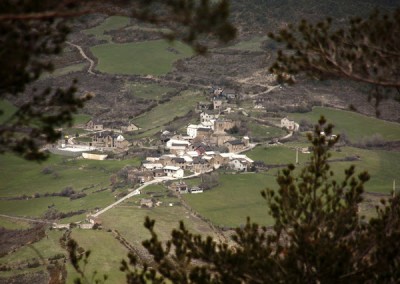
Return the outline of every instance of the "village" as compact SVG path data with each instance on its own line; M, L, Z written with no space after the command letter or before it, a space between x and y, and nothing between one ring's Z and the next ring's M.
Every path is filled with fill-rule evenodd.
M159 143L163 151L144 158L139 168L129 169L127 180L133 184L144 184L155 179L159 180L163 178L176 179L181 179L191 175L198 175L211 172L220 168L238 172L245 172L254 170L254 161L242 153L254 148L258 143L251 143L249 136L238 137L232 134L240 125L240 121L227 118L227 114L234 112L236 108L235 102L236 94L234 90L225 90L221 88L210 88L210 102L199 102L196 107L196 113L198 113L198 123L187 125L185 133L178 133L165 130L159 134ZM132 123L127 123L107 128L101 121L93 118L82 127L91 133L88 140L83 142L67 136L57 145L57 150L81 154L81 158L99 160L107 159L109 152L119 153L126 151L132 144L123 135L128 132L137 131L138 127ZM281 121L280 127L286 129L289 134L299 130L299 124L284 117ZM197 193L202 189L188 189L185 185L183 189L176 190L182 193L190 192Z

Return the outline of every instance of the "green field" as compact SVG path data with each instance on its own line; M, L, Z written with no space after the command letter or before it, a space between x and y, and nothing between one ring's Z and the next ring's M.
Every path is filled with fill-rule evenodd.
M135 97L151 100L160 100L164 94L175 89L163 86L162 86L155 84L149 84L133 83L129 82L127 83L126 84L126 88L131 95Z
M97 26L83 31L85 34L89 35L93 35L99 40L105 40L109 42L113 39L110 35L105 34L105 32L119 29L124 27L128 25L130 21L128 17L118 16L112 16L108 18L104 21L104 22Z
M40 79L45 79L57 77L61 76L75 72L78 72L83 70L87 67L87 63L80 63L71 65L61 68L56 69L51 73L43 73L40 77Z
M312 112L297 114L290 114L288 119L293 119L298 122L302 119L308 120L315 125L322 114L323 114L329 123L335 124L334 133L340 133L344 132L352 142L356 142L379 133L385 141L393 141L400 140L400 124L381 120L373 117L369 117L353 112L321 107L314 107Z
M61 212L65 212L76 211L81 209L92 210L97 207L101 208L112 203L115 199L114 194L109 190L94 193L94 191L103 188L109 188L110 182L110 176L117 171L127 165L138 166L140 162L139 160L123 160L119 161L113 160L100 161L88 160L68 160L59 156L51 155L47 161L40 164L32 162L28 162L12 155L2 155L0 158L0 179L2 182L0 185L0 197L16 197L24 195L31 196L37 193L41 194L59 192L67 186L71 186L77 193L84 188L91 188L85 191L86 197L74 200L64 197L42 197L33 199L11 200L0 200L0 214L19 216L29 216L40 217L48 210L49 206ZM49 174L41 173L44 168L50 168L53 172Z
M15 113L16 109L16 107L8 101L6 100L0 100L0 123L3 123L8 119Z
M234 175L224 174L220 174L219 179L220 186L200 194L185 194L183 197L193 209L216 224L222 226L235 227L246 223L246 217L248 216L254 221L264 225L271 225L272 219L268 213L268 208L265 201L261 196L260 192L267 187L276 188L275 176L262 174L247 173L249 174L238 174Z
M141 242L151 236L143 224L146 216L156 220L155 229L160 239L165 241L170 238L172 230L179 227L179 221L183 220L188 229L197 234L208 235L212 235L212 232L208 226L198 218L192 215L182 206L161 206L150 209L144 208L138 208L140 206L131 204L130 201L108 211L101 216L101 219L105 228L110 228L118 230L131 244L141 247ZM145 194L142 198L149 198Z
M241 41L238 43L228 48L238 50L245 51L263 51L262 47L261 49L261 44L268 38L267 36L264 36L260 37L255 37L248 40Z
M159 105L154 108L148 112L134 119L134 123L144 130L148 130L160 127L166 124L171 121L176 117L185 115L188 111L193 109L198 101L201 101L203 98L200 92L190 91L186 91L177 96L173 97L170 101Z
M27 222L23 220L14 219L2 216L0 216L0 227L1 227L12 230L21 229L26 229L30 227L30 224Z
M95 68L102 72L113 74L140 75L164 75L170 71L174 62L179 59L191 56L193 53L192 49L188 46L180 42L169 43L164 40L156 40L147 42L116 44L110 43L91 47L91 51L98 60L98 64Z
M89 230L73 229L71 237L77 241L79 245L86 250L90 250L91 254L89 259L89 263L85 268L86 275L90 278L95 270L98 272L98 278L102 279L103 274L108 274L108 283L122 283L125 278L125 274L119 271L119 267L122 259L127 257L128 252L114 237L110 232L98 230ZM13 275L21 273L27 273L39 270L46 270L47 258L62 254L67 255L66 249L61 248L59 241L64 231L52 230L47 230L45 238L36 243L19 248L17 251L0 259L0 264L14 265L23 262L31 262L36 258L42 265L37 268L11 271L11 273L0 273L0 277L2 276ZM67 261L67 283L73 283L77 275L71 264Z
M296 162L296 150L294 149L282 146L257 146L250 151L246 152L246 155L253 160L258 161L262 161L268 165L285 165ZM309 158L310 154L304 154L299 151L299 162L302 163L306 162Z
M281 128L264 125L259 124L253 121L252 121L247 124L249 131L249 136L251 137L266 140L264 139L278 138L286 135L286 131L281 129Z
M119 270L122 259L127 259L128 250L119 243L111 233L104 230L85 230L75 229L70 236L77 241L79 245L85 249L91 251L89 262L85 269L85 273L88 275L89 279L94 271L97 271L97 279L102 279L104 274L108 274L108 279L106 283L125 283L125 274ZM73 281L77 276L71 265L67 265L67 283L74 283Z

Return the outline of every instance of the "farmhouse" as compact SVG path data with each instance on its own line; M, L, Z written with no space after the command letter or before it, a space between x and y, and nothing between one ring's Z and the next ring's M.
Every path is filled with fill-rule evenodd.
M163 164L161 163L156 163L148 161L144 161L142 164L142 167L146 170L150 170L161 169L163 168Z
M88 121L85 126L86 129L94 131L99 131L103 130L104 125L99 120L95 119L92 119Z
M226 97L226 99L227 99L231 100L236 98L236 91L232 89L224 89L222 95Z
M179 181L181 182L175 182L171 184L169 188L174 191L181 193L187 193L188 191L188 186L185 182Z
M207 171L210 170L210 165L207 160L203 159L199 157L197 157L193 159L192 171L196 173L202 173Z
M285 118L281 119L281 128L285 128L290 131L298 131L299 129L299 124L294 121L290 121L286 116Z
M128 179L129 181L143 183L153 180L154 178L153 172L149 171L143 171L141 172L137 171L133 171L128 173Z
M124 132L128 132L135 131L139 129L135 124L131 123L126 123L128 124L122 124L121 127L121 131Z
M174 166L165 166L163 169L165 174L169 177L178 178L182 178L184 175L184 170L178 167Z
M245 136L242 140L234 140L226 142L225 145L228 149L230 153L233 153L238 152L243 150L247 147L249 146L249 137Z
M241 158L235 158L229 162L229 166L233 169L237 171L247 171L251 167L251 163L245 159Z
M213 101L213 109L216 110L221 110L222 108L223 100L218 98L214 98Z
M145 207L152 208L154 206L153 203L152 199L148 199L142 198L140 201L140 205L141 207Z
M166 149L169 149L171 153L178 154L183 154L190 144L190 142L183 140L170 139L166 144Z
M129 143L122 135L115 134L112 132L106 131L102 131L104 132L96 133L92 138L92 145L90 146L109 148L120 148L122 149L128 147Z

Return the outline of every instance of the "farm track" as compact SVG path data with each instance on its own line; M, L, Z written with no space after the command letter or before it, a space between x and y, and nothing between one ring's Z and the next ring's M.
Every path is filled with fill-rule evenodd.
M93 71L93 70L95 63L92 59L88 57L81 46L74 44L70 42L66 41L67 44L76 48L77 48L80 53L84 59L88 61L90 64L88 69L87 72L92 75L96 75L95 74Z
M25 221L38 223L53 224L53 222L37 219L33 219L21 217L12 216L8 215L0 214L0 217L10 218L11 219Z

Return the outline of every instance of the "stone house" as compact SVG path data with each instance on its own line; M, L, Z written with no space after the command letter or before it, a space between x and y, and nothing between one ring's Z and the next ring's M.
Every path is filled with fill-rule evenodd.
M154 206L153 201L154 200L150 199L142 198L140 201L140 206L145 207L152 208Z
M197 134L196 138L203 139L209 139L213 133L212 129L203 127L197 129Z
M152 171L133 171L128 173L128 180L134 182L144 183L150 181L154 179L154 176Z
M187 167L186 161L185 159L180 157L175 157L177 158L172 158L170 162L171 167L172 166L179 167L183 169L186 169Z
M226 99L232 100L236 98L237 94L235 90L231 89L224 89L222 95L223 93L223 97L224 95Z
M229 141L224 144L228 149L230 153L235 153L243 150L249 146L249 137L245 136L242 140L233 140Z
M234 121L229 119L219 119L214 122L214 133L217 134L224 134L226 130L228 130L232 128L238 124Z
M217 169L222 165L226 163L230 160L225 158L219 154L217 154L212 157L209 162L210 166L211 166L215 169Z
M194 159L193 157L192 171L194 171L196 173L202 173L207 171L211 169L211 167L208 161L203 159L199 157L195 157Z
M121 131L124 132L128 132L135 131L139 129L136 125L132 123L127 123L129 124L121 125Z
M250 169L251 165L252 164L245 159L243 159L237 158L239 159L234 159L229 162L229 166L233 169L237 171L246 171Z
M153 173L153 175L155 178L160 177L164 177L166 175L163 169L157 169L152 171Z
M142 168L146 170L150 170L161 169L163 168L163 164L159 162L158 163L146 161L145 160L142 164Z
M184 153L187 149L190 144L190 142L183 140L170 139L166 144L165 148L170 150L171 153L180 155Z
M104 129L104 125L99 120L95 119L91 119L85 124L85 128L89 130L96 131L100 131Z
M185 182L179 181L181 182L176 182L172 183L169 187L170 189L176 192L183 193L187 193L188 191L188 186Z
M281 128L285 128L290 131L298 131L299 129L299 124L294 121L290 121L286 116L285 118L281 119Z
M127 147L129 143L125 140L123 136L109 131L104 131L99 133L95 133L92 138L92 142L90 146L109 148L123 148Z
M223 105L223 100L219 98L214 98L213 101L213 109L216 110L221 110Z
M205 135L204 133L212 132L211 126L197 125L190 124L187 128L187 134L191 139L196 138L199 134L200 131L200 136L204 136Z
M201 125L206 126L214 127L214 121L219 118L219 114L215 114L207 112L201 112L200 115L200 121Z

